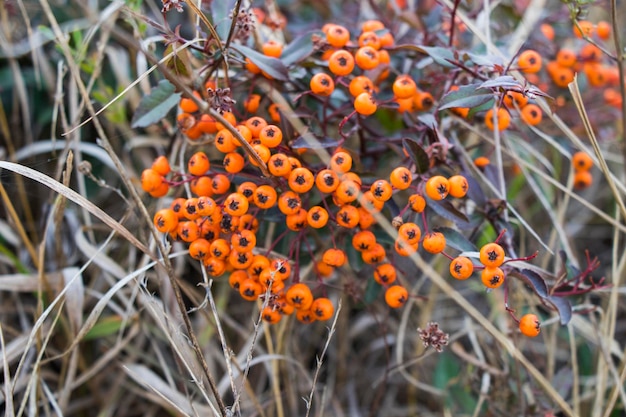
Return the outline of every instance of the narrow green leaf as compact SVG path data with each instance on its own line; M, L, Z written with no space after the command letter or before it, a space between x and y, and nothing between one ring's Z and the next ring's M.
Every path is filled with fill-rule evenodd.
M447 93L442 99L439 106L439 110L459 107L464 108L471 108L479 106L493 99L493 92L485 88L480 88L480 84L471 84L462 86L457 90Z
M145 127L158 122L166 116L169 111L179 103L181 94L175 91L175 86L166 80L161 80L157 86L153 88L149 95L143 97L133 116L131 124L132 128Z
M320 31L313 31L304 34L298 37L288 44L283 50L280 58L285 66L289 66L302 60L312 54L314 50L313 41L313 36L318 36L322 37L325 35Z
M477 252L478 250L476 246L470 241L466 237L456 230L448 227L439 227L435 229L442 233L446 239L446 244L449 246L462 252Z

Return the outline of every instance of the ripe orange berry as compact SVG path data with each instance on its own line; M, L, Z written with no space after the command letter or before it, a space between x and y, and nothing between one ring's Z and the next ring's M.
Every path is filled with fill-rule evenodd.
M540 30L543 35L550 41L553 41L555 37L555 33L553 28L550 24L545 23L540 26Z
M376 243L376 238L373 232L366 230L361 230L355 234L352 238L352 245L357 251L361 252L369 250L373 248Z
M358 45L361 47L366 46L370 46L376 50L380 49L381 45L381 41L378 35L373 31L366 31L362 32L358 39Z
M377 103L373 96L369 93L365 92L358 95L354 100L354 107L357 113L363 115L368 116L376 112L377 108Z
M218 277L222 275L226 270L226 265L223 260L217 259L211 257L207 257L202 261L205 267L208 274L213 277Z
M248 200L250 202L254 201L254 195L257 188L256 184L250 181L248 181L241 183L237 188L237 192L245 196Z
M276 153L271 156L267 163L268 169L272 175L279 177L285 177L289 175L292 169L288 156L282 153Z
M223 129L218 131L215 137L215 146L219 151L223 153L227 153L232 152L236 150L238 145L238 141L236 141L231 132L226 129Z
M401 166L396 168L392 171L390 175L390 179L391 185L397 189L402 190L409 188L413 180L411 172L408 168Z
M189 255L194 259L202 261L210 255L210 242L203 238L199 238L192 242L189 246Z
M398 238L394 242L394 249L399 256L407 257L414 253L418 250L419 245L420 244L416 243L412 245Z
M537 316L533 314L526 314L520 318L519 325L520 332L524 335L528 337L535 337L539 335L540 331L540 322Z
M166 176L171 170L171 168L168 159L164 156L162 155L158 157L153 161L151 168L158 173L163 176Z
M491 268L498 267L504 263L505 258L505 254L504 249L498 243L492 242L486 244L481 247L479 255L480 262L485 266Z
M540 71L542 66L542 60L541 56L537 51L531 50L527 50L518 55L518 65L521 72L528 73L536 73Z
M374 92L375 88L373 83L369 77L361 75L353 78L349 85L349 91L352 96L355 97L364 92L370 93L370 94Z
M563 88L567 87L569 83L573 81L574 77L574 71L570 68L560 66L556 62L552 61L547 65L546 70L555 85L559 87Z
M331 170L337 173L345 173L349 171L352 167L352 158L349 153L343 151L339 151L334 153L331 157L329 167Z
M261 98L262 97L258 94L251 94L251 95L247 97L244 101L243 105L245 110L249 113L253 114L257 112L260 104Z
M241 252L237 250L233 249L230 253L228 257L228 261L233 268L238 269L247 269L252 263L253 259L253 255L251 251L245 252Z
M186 113L194 113L196 112L200 109L194 100L190 98L182 97L180 101L179 105L182 111ZM201 96L199 92L195 91L194 90L193 94L196 98L201 99Z
M277 41L273 40L269 40L262 45L262 51L264 55L272 57L278 58L282 55L283 45Z
M311 79L310 84L310 88L313 93L322 96L330 96L333 92L335 88L334 82L332 78L328 74L322 73L316 73Z
M229 285L235 290L239 291L240 286L243 281L249 278L248 274L246 271L242 270L234 270L236 271L232 271L229 277Z
M511 109L515 107L514 103L520 108L522 108L528 103L529 99L527 96L520 92L516 91L508 90L504 96L504 103L507 108Z
M251 133L253 138L258 138L261 130L269 124L264 118L257 116L253 116L245 121L245 126L249 129Z
M273 307L268 305L263 308L261 315L262 319L270 324L275 324L279 322L282 318L282 316L281 312Z
M377 266L374 271L374 277L375 281L381 285L390 285L396 281L397 275L396 268L392 265L388 263L384 263Z
M212 186L212 178L206 175L204 176L196 177L191 181L190 185L190 189L192 193L198 196L206 196L208 197L213 195Z
M372 249L361 252L362 259L365 263L370 264L375 264L383 261L386 255L386 252L384 248L380 243L376 243Z
M253 200L255 204L258 207L262 209L268 209L272 207L276 204L277 200L277 192L272 186L268 185L261 185L256 188L253 195Z
M179 220L177 214L170 208L166 208L160 210L155 213L153 220L155 226L158 231L164 233L169 233L175 231L177 228Z
M472 261L468 258L463 256L459 256L452 260L449 267L450 273L453 277L460 280L464 280L468 278L472 275L474 267Z
M259 144L252 144L252 148L258 156L261 161L266 164L271 156L271 152L269 148L263 144L257 143ZM256 159L249 157L249 161L253 166L259 166L259 161L258 163Z
M417 91L417 86L414 80L407 74L402 74L397 77L392 86L393 93L396 98L405 99L413 97Z
M426 206L426 201L423 196L422 196L418 194L414 194L409 197L409 202L411 209L412 210L417 213L422 213Z
M159 189L165 182L164 177L155 170L150 168L151 169L146 169L142 171L141 180L142 189L147 192L151 193Z
M217 174L213 176L211 183L211 191L215 194L224 194L229 190L231 182L227 176L223 174Z
M371 185L370 190L374 198L378 200L383 202L387 201L391 198L393 193L393 189L390 183L383 179L379 179Z
M330 193L334 192L337 188L339 184L339 178L336 172L330 169L324 169L317 173L315 184L318 190L323 193Z
M245 161L244 157L240 154L236 152L228 152L224 157L223 162L223 166L226 171L233 174L241 172L245 165Z
M540 107L534 104L528 104L523 108L521 109L520 114L521 119L526 123L531 126L535 126L539 124L542 120L542 115L543 115L542 111Z
M299 195L293 191L284 191L278 199L278 207L281 212L286 215L291 215L297 213L302 207L302 203L301 199Z
M286 299L287 303L293 306L299 310L308 310L313 302L313 295L310 289L306 284L302 283L296 283L291 286L286 292Z
M340 183L334 193L335 197L343 204L347 204L355 201L358 197L360 190L360 186L355 181L349 180L344 180L340 182Z
M249 207L249 203L247 198L243 194L237 193L230 193L226 198L223 203L225 212L233 216L241 216L247 213Z
M580 20L579 22L578 20L578 25L574 24L573 27L573 31L574 35L578 38L583 38L583 36L587 36L588 37L592 36L594 28L594 24L590 22L585 20Z
M500 287L504 282L505 276L503 271L498 267L487 267L481 271L481 280L484 285L488 288L494 289Z
M346 228L351 229L357 226L359 222L359 214L358 209L354 206L348 204L341 206L336 215L336 220L338 225Z
M327 223L329 219L329 215L326 209L320 206L315 206L308 210L307 215L307 224L313 228L318 229L324 227Z
M203 152L197 152L189 158L188 165L188 172L195 176L200 176L204 175L208 171L210 167L210 163L207 155Z
M408 300L408 292L406 288L400 285L392 285L386 290L385 295L385 300L388 306L392 308L399 308L405 305Z
M311 310L307 309L298 309L296 312L296 319L300 322L306 324L310 324L316 321L316 318L314 314Z
M422 243L424 250L430 253L435 254L443 252L446 246L446 241L445 237L442 233L438 232L428 232L424 237Z
M510 115L506 109L502 108L498 108L496 115L497 115L497 122L498 130L502 131L509 127L510 123ZM488 128L493 131L495 124L495 117L493 109L489 109L485 115L485 123Z
M555 59L557 64L563 67L571 68L576 64L577 60L576 54L573 50L566 48L561 48L557 53Z
M421 237L421 230L418 225L412 222L408 222L401 225L398 230L398 237L410 244L417 244Z
M366 20L368 21L364 21L361 25L361 32L374 32L380 30L385 29L385 26L381 21L377 20Z
M196 198L188 198L182 208L182 212L184 217L189 220L195 220L195 219L200 217L200 214L198 212L197 205L198 199Z
M443 176L437 175L439 176L434 176L428 179L425 185L424 190L427 196L433 200L442 200L448 195L450 187L449 180Z
M597 23L596 28L596 32L599 38L603 40L607 40L610 38L612 29L610 23L605 21L601 21Z
M325 32L327 41L332 47L337 48L342 48L349 42L350 38L350 33L348 29L343 26L335 24L331 24L329 28Z
M360 68L364 70L370 70L376 68L380 63L378 51L371 46L363 46L358 49L355 53L354 58L356 65Z
M343 250L336 248L330 248L324 251L322 258L322 261L328 265L336 268L344 265L347 258L345 253Z
M245 63L246 61L245 67L250 73L255 74L259 74L261 73L261 69L255 64L254 64L250 58L245 58Z
M305 193L311 190L315 183L315 178L311 171L308 168L300 167L292 170L289 175L288 182L290 189L298 193Z
M572 164L576 172L577 171L586 171L590 170L593 166L593 161L590 155L585 152L581 151L576 151L572 156Z
M199 231L198 226L195 222L191 221L179 221L176 232L178 237L185 242L189 243L199 238Z
M428 111L434 104L434 99L431 93L419 90L412 97L415 110L420 111Z
M239 283L239 292L242 298L249 301L255 301L263 293L263 289L261 284L252 278L248 278Z
M270 148L274 148L278 146L281 142L283 138L283 134L281 129L277 126L273 125L268 125L260 130L258 137L262 144Z
M574 179L574 187L578 189L583 189L588 187L592 184L593 180L592 174L588 171L580 170L582 171L579 171L575 172Z
M236 232L232 234L231 239L231 245L232 249L241 252L250 252L256 247L257 241L255 233L249 230L244 229Z
M466 177L462 175L455 175L449 178L448 177L449 189L449 195L456 198L460 198L464 197L467 193L469 186L468 182Z
M482 168L483 168L490 164L490 160L487 157L481 156L474 159L474 163L477 167Z
M328 63L329 69L334 75L340 76L344 76L349 75L353 71L355 63L355 59L351 53L342 49L340 49L334 52L333 52L329 59Z
M334 307L332 303L327 297L321 297L314 300L309 309L315 317L317 321L325 321L330 319L334 314Z

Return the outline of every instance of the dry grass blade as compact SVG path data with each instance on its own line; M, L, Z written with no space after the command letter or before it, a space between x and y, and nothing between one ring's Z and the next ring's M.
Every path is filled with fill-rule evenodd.
M5 416L10 417L15 415L12 390L11 389L12 385L9 363L11 362L9 348L5 344L4 335L4 331L0 323L0 346L2 358L2 365L4 378L3 389L5 404ZM13 347L19 347L21 346L14 344ZM19 343L20 339L16 339ZM18 349L16 353L20 353Z

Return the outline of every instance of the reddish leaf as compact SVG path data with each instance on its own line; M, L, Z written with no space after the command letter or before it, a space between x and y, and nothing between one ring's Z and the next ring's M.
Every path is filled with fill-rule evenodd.
M409 138L403 138L403 146L416 166L416 171L418 174L422 174L428 171L430 167L430 162L429 157L425 150L414 140Z
M514 271L510 274L521 279L529 285L534 291L538 295L543 298L548 297L548 289L547 285L545 281L539 274L534 271L526 269L523 269L519 271Z

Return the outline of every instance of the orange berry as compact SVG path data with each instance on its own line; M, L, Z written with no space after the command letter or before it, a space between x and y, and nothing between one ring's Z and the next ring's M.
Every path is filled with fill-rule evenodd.
M296 214L301 207L302 209L302 203L301 199L299 195L293 191L285 191L279 196L278 201L278 207L281 212L286 215Z
M190 98L182 97L180 101L179 105L182 111L186 113L194 113L196 112L200 109L194 100ZM198 99L202 99L202 98L199 92L195 91L194 90L193 95Z
M257 241L255 233L249 230L244 229L236 232L232 234L231 239L231 245L232 249L241 252L250 252L256 247Z
M241 252L237 250L233 249L230 253L228 257L228 261L233 268L238 269L247 269L252 263L254 257L251 251L245 252Z
M401 166L396 168L392 171L390 175L390 179L391 185L397 189L402 190L409 188L413 180L411 172L408 168Z
M342 180L339 184L334 194L339 201L344 204L351 203L357 199L360 191L360 186L355 181L349 180Z
M376 243L376 238L373 232L366 230L361 230L355 234L352 238L352 245L357 251L361 252L369 250L373 248Z
M557 64L563 67L571 68L576 64L577 60L576 54L573 50L566 48L561 48L557 53L555 59Z
M335 24L331 24L329 28L325 32L327 41L332 47L337 48L342 48L349 42L350 38L350 33L348 29L343 26Z
M334 75L340 76L344 76L349 75L353 71L355 63L355 59L353 55L349 52L340 48L339 50L333 52L329 59L328 63L329 69Z
M506 109L502 108L497 108L497 122L498 130L501 131L505 130L510 124L510 115ZM494 118L494 113L493 109L489 109L485 115L485 123L488 128L493 131L495 124Z
M418 194L414 194L409 197L409 202L411 209L412 210L417 213L422 213L426 206L426 201L423 196L422 196Z
M277 41L273 40L269 40L262 45L262 51L264 55L272 57L278 58L282 55L283 45Z
M536 73L540 71L542 66L542 60L541 56L537 51L531 50L527 50L518 55L518 65L521 72L528 73Z
M413 95L413 98L412 98L415 110L420 111L428 111L432 107L434 103L434 99L431 93L419 90Z
M168 159L164 156L162 155L158 157L153 161L151 168L158 173L163 176L166 176L171 170L171 168Z
M273 307L268 305L268 306L264 307L261 314L262 319L270 324L275 324L279 322L282 318L282 316L281 312Z
M258 157L263 163L267 164L271 156L271 152L269 148L261 143L252 145L252 148L255 152ZM259 162L255 159L249 156L249 160L251 164L255 166L259 166Z
M449 195L456 198L460 198L464 197L467 193L469 186L468 182L466 177L462 175L455 175L449 178L448 177L449 189Z
M329 219L329 215L326 209L320 206L315 206L308 210L307 215L307 224L313 228L318 229L324 227L327 223Z
M330 193L334 192L337 188L339 184L339 178L336 172L330 169L323 169L316 175L315 184L318 190L323 193Z
M542 117L543 113L540 107L534 104L528 104L523 108L521 109L520 114L521 119L530 126L536 126L542 121Z
M406 288L400 285L391 285L385 292L385 300L388 306L392 308L399 308L405 305L408 300L408 292Z
M373 31L366 31L362 32L358 39L358 45L361 47L366 46L370 46L376 50L380 49L381 45L381 41L378 35Z
M542 24L541 23L540 29L541 33L550 41L553 41L555 37L555 33L554 28L550 25L546 23Z
M262 209L268 209L272 207L276 204L277 200L277 192L272 186L268 185L261 185L256 188L253 195L253 199L256 206Z
M232 271L229 277L229 285L234 289L238 291L243 281L249 278L248 274L246 271L242 270L234 270L236 271Z
M577 171L586 171L590 170L593 166L593 160L590 155L582 151L578 151L572 155L572 164L576 172Z
M568 86L568 84L574 80L574 71L570 68L560 66L556 62L552 61L547 65L546 69L550 77L555 85L559 87L564 88Z
M302 283L296 283L291 286L286 292L286 302L294 307L299 310L308 310L313 302L313 295L310 289L306 284Z
M392 89L395 97L402 99L412 98L417 91L417 86L414 80L407 74L402 74L397 77L392 86Z
M243 195L247 198L249 202L253 202L255 192L257 188L257 186L254 182L248 181L246 181L242 183L237 187L237 192Z
M223 260L217 259L210 257L208 257L202 260L208 274L213 277L218 277L222 275L226 270L226 265Z
M590 22L585 20L579 20L581 21L577 21L578 25L574 24L573 27L573 31L574 35L578 38L583 38L583 36L585 36L590 37L593 33L594 27L593 23Z
M370 190L374 198L378 200L383 202L387 201L391 198L393 193L393 189L391 185L387 180L380 179L371 184Z
M219 151L223 153L227 153L232 152L236 150L239 142L235 140L231 132L225 129L223 129L218 131L215 137L215 146Z
M245 110L249 113L256 113L258 110L260 104L261 98L262 97L258 94L251 94L251 95L247 97L244 101L243 105Z
M474 159L474 163L477 167L482 168L483 168L489 165L490 164L490 160L487 157L481 156Z
M199 231L198 226L195 222L191 221L179 221L176 232L178 237L185 242L189 243L199 238Z
M146 169L142 171L141 180L142 189L149 193L153 192L159 189L165 181L164 177L155 170L150 168L151 169Z
M601 21L597 23L596 28L596 32L599 38L603 40L607 40L610 38L612 29L611 24L605 21Z
M237 126L237 123L235 115L231 112L223 112L222 116L229 124L233 126ZM216 127L218 131L226 128L225 125L220 122L216 122Z
M263 293L263 289L261 284L252 278L248 278L239 283L239 292L242 298L249 301L255 301Z
M347 204L340 207L340 208L336 214L336 220L338 225L346 228L351 229L357 226L359 222L359 214L358 209L354 206Z
M226 171L233 174L241 172L245 165L245 161L244 157L240 154L236 152L228 152L224 157L223 162L223 166Z
M197 152L189 158L188 165L187 165L189 173L195 176L200 176L204 175L208 171L210 167L210 163L207 155L203 152Z
M428 179L425 185L424 190L427 196L433 200L442 200L448 195L450 187L449 180L443 176L437 175L439 176L434 176Z
M330 248L324 251L322 258L322 261L328 265L336 268L344 265L347 258L345 253L343 250L335 248Z
M289 161L289 157L282 153L276 153L271 156L267 163L268 169L272 175L279 177L285 177L289 175L292 170L292 167Z
M248 211L249 205L248 199L244 195L237 193L230 193L226 198L223 203L225 212L233 216L240 216L244 215Z
M481 271L481 280L484 285L488 288L494 289L500 287L504 282L505 276L503 271L498 267L487 267Z
M210 242L203 238L199 238L192 242L189 246L189 255L194 259L199 260L203 260L209 256L210 256Z
M578 189L583 189L588 187L592 184L593 180L592 174L588 171L580 170L582 171L579 171L575 172L574 179L574 187Z
M539 335L540 331L540 322L537 316L533 314L526 314L520 318L519 325L520 332L524 335L528 337L535 337Z
M311 171L308 168L300 167L292 170L289 175L288 182L290 189L298 193L305 193L311 190L315 183L315 178Z
M396 281L397 275L396 268L392 265L388 263L384 263L377 266L374 271L374 277L375 281L381 285L390 285Z
M380 30L385 29L385 26L381 21L377 20L366 20L368 21L364 21L361 25L361 32L374 32Z
M370 93L365 92L358 95L354 100L354 107L357 113L363 115L368 116L376 112L377 108L377 104L376 101Z
M353 78L349 85L349 91L352 96L355 97L364 92L370 93L370 94L374 92L375 88L373 83L369 77L361 75Z
M418 243L421 237L421 230L418 225L412 222L408 222L401 225L398 230L398 237L408 243L413 245Z
M153 220L155 226L158 231L164 233L169 233L175 231L177 228L179 220L177 214L170 208L166 208L160 210L155 213Z
M224 194L229 190L231 183L230 179L226 175L222 174L215 174L211 181L211 191L215 194Z
M314 300L309 309L315 317L317 321L325 321L330 319L334 314L334 307L332 303L327 297L321 297Z
M375 264L383 261L386 256L386 252L384 248L380 243L376 243L372 249L361 252L362 260L367 264Z
M311 79L310 84L310 88L313 93L322 96L330 96L333 92L335 88L334 82L332 78L328 74L324 73L316 73Z
M283 134L281 129L277 126L273 125L267 125L260 131L258 137L262 144L269 148L274 148L278 146L281 142L283 138Z
M209 250L211 256L223 260L227 259L231 251L231 245L227 240L222 238L218 238L211 242Z
M337 173L345 173L349 171L352 167L352 158L349 153L343 151L339 151L334 153L331 157L329 167L331 170Z
M376 68L380 63L378 51L371 46L363 46L358 49L355 53L354 58L356 65L360 68L364 70L370 70Z
M472 261L468 258L463 256L459 256L452 260L449 267L450 273L453 277L460 280L464 280L468 278L472 275L474 267Z
M504 96L504 104L510 109L514 108L516 103L519 108L523 108L528 102L529 98L521 92L509 90Z
M264 118L257 116L253 116L245 121L245 125L250 131L253 138L258 138L262 129L269 124Z
M422 245L425 251L429 253L434 254L440 253L444 251L446 246L446 241L445 237L442 233L438 232L429 232L423 237Z
M480 262L487 267L497 267L503 264L505 259L505 254L504 250L501 245L494 242L485 244L481 247L479 255Z

